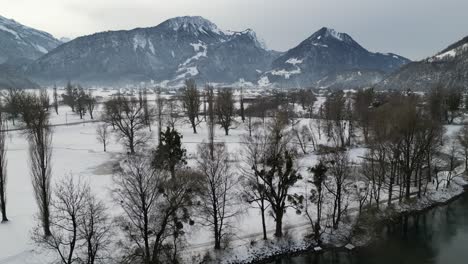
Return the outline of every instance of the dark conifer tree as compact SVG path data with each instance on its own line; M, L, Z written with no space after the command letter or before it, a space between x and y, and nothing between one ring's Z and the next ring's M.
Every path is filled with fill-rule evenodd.
M177 166L186 163L186 150L182 146L181 140L183 136L173 128L167 127L166 131L161 134L161 139L160 143L156 149L153 154L153 159L152 164L155 169L161 169L166 170L170 172L172 177L175 177L175 171Z

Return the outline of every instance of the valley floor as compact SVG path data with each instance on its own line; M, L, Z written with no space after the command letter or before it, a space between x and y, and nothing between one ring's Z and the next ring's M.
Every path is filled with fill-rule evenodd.
M243 212L233 222L232 236L228 249L220 253L215 252L211 249L213 245L210 233L206 228L196 224L188 231L187 242L184 257L187 263L192 263L209 254L214 263L229 263L246 262L276 254L308 248L310 244L303 238L310 232L309 223L303 215L296 214L295 209L289 208L284 221L286 237L280 241L275 241L273 237L274 221L268 216L267 227L270 240L265 242L261 240L261 219L257 209L239 201L239 207ZM34 226L37 209L33 194L28 163L28 145L22 131L10 131L7 136L8 178L8 209L9 223L0 224L0 264L30 264L49 263L54 259L54 255L37 248L30 239L31 231ZM97 123L80 123L72 125L59 125L54 128L52 169L54 182L69 174L87 181L98 197L104 200L112 213L117 214L119 205L113 201L111 193L114 168L123 157L125 151L118 142L112 141L107 152L103 152L102 145L98 143L95 132ZM243 124L239 121L235 128L231 130L229 136L225 136L221 129L216 130L216 141L225 141L232 158L238 177L244 168L242 136L248 133ZM207 130L203 122L197 134L193 134L189 124L180 124L178 129L183 135L183 145L187 150L188 166L194 166L198 145L207 139ZM401 205L397 206L397 210L413 209L449 199L462 191L461 185L466 182L460 177L449 189L441 188L437 193L431 183L426 198L408 207ZM348 199L350 219L335 232L325 234L324 239L326 243L341 245L348 239L342 239L348 236L355 219L357 204L353 199ZM308 192L306 185L309 175L306 170L317 162L317 157L314 153L300 156L297 167L304 178L290 191L303 194ZM64 121L64 114L69 108L62 106L57 117L54 112L51 117L53 124L63 124L74 120L79 121L75 115L68 113ZM349 150L350 159L356 163L364 154L365 148L353 148ZM446 134L454 134L461 126L449 126ZM301 123L315 122L308 119L301 119ZM155 135L148 146L155 146ZM324 208L325 214L329 214L331 206ZM323 137L319 143L328 144Z

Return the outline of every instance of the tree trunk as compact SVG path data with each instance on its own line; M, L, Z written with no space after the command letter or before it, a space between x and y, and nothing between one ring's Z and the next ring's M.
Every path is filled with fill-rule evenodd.
M465 173L468 169L468 154L466 150L465 153Z
M129 137L129 143L130 153L133 154L135 153L134 142L133 136Z
M276 224L275 233L275 237L282 237L283 233L282 232L282 222L283 212L281 208L280 210L276 210L276 214L275 212L276 218L275 220Z
M336 226L337 228L341 220L342 209L341 206L341 188L339 192L338 191L337 204L337 215L336 222Z
M261 212L262 222L263 238L265 240L267 240L266 222L265 219L265 212L264 199L262 199L261 202Z
M42 165L41 163L42 169L42 185L41 192L42 198L43 216L42 215L43 220L43 224L44 236L48 238L51 234L50 227L50 213L49 209L48 196L46 188L46 184L45 180L46 176L46 170L44 166L44 155L42 155L41 159ZM44 149L43 146L42 149Z
M145 263L149 264L150 262L150 248L149 239L148 220L148 216L146 212L144 214L144 235L145 259ZM142 204L145 206L145 203Z
M215 207L214 210L213 214L214 218L213 220L214 226L214 230L215 244L214 248L217 250L221 249L221 236L219 232L218 226L219 222L218 224L217 211Z
M51 236L50 225L50 219L49 221L50 215L48 205L43 205L44 207L43 211L44 209L43 224L44 236L47 237Z
M3 190L4 187L2 186L2 190L0 190L0 201L1 207L2 221L0 222L7 222L8 220L6 210L6 201L4 193L5 195L5 190Z
M406 184L405 182L406 186L404 187L406 187L405 192L405 198L408 199L410 198L411 179L411 172L407 171L406 176Z
M197 134L196 125L195 126L195 121L194 120L190 123L192 123L193 133L196 134Z

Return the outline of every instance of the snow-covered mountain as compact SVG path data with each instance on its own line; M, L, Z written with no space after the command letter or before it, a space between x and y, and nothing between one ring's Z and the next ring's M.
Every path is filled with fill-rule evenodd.
M27 67L26 74L41 83L57 82L70 80L97 84L146 82L153 81L162 85L175 86L182 84L185 79L193 78L201 84L207 82L228 84L239 83L249 83L262 86L307 86L336 87L350 85L354 86L368 86L380 81L386 73L397 69L410 60L394 54L385 54L369 52L352 39L349 35L326 28L320 30L294 48L284 53L268 50L252 29L239 32L222 30L209 20L198 16L186 16L169 19L154 27L102 32L77 38L61 45Z
M449 46L445 49L435 55L420 61L410 63L404 66L377 85L379 88L390 89L399 89L426 90L436 85L453 85L463 87L468 87L468 36Z
M59 40L63 43L65 43L71 41L71 38L65 37L61 37Z
M6 63L16 65L29 61L34 60L40 57L61 44L61 42L48 33L25 26L13 20L0 16L0 64Z
M277 85L286 86L314 86L327 87L331 85L347 84L351 80L353 85L362 86L366 86L380 81L386 73L393 71L410 61L406 58L390 53L384 54L371 52L362 47L347 34L343 33L339 33L332 29L324 27L299 44L299 45L291 49L275 60L272 65L272 69L264 73L259 82L260 85L268 85L272 83Z
M257 80L261 72L267 71L278 53L266 50L251 29L241 32L234 32L221 30L213 23L201 17L190 17L186 16L167 20L155 27L145 28L139 28L127 31L113 31L103 32L77 38L62 45L39 59L28 68L27 73L40 82L45 82L65 80L98 83L136 82L153 80L164 85L176 85L181 83L187 78L193 78L200 82L212 82L231 83L242 79L253 82Z

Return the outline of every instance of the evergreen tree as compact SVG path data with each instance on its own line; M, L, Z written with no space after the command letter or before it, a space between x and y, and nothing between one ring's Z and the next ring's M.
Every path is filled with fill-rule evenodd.
M170 171L172 177L175 177L175 170L177 165L184 164L186 163L186 150L182 146L181 140L183 136L173 128L167 127L166 131L161 134L161 139L160 143L156 149L153 154L153 159L152 164L155 169L161 169L165 170Z

